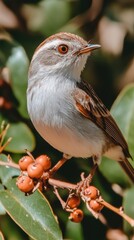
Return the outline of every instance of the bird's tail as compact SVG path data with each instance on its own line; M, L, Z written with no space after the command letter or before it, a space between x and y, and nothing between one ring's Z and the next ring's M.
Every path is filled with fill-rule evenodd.
M133 183L134 183L134 170L133 166L129 163L128 159L123 160L125 161L119 161L119 163L123 169L126 173Z

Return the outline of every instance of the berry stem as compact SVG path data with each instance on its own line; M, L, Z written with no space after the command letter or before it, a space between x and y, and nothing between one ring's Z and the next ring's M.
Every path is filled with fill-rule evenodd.
M11 142L12 138L11 136L5 143L4 145L0 146L0 153L5 149L7 145Z
M73 183L66 182L52 178L49 178L48 181L49 184L56 187L64 189L75 190L76 190L77 186L76 184L71 184Z
M49 172L50 176L51 176L60 169L63 164L68 160L67 158L63 158L57 162L53 168L51 168Z
M57 197L60 202L61 205L63 209L65 209L66 203L65 202L61 197L57 189L58 188L54 186L54 192L53 190L54 193Z
M11 167L18 169L20 169L19 165L11 161L9 162L4 162L0 160L0 165L3 166L8 167L6 166Z
M114 212L119 215L124 219L133 227L134 227L134 219L133 219L124 213L123 209L121 208L123 207L117 208L107 202L101 198L97 201L99 202L104 206Z

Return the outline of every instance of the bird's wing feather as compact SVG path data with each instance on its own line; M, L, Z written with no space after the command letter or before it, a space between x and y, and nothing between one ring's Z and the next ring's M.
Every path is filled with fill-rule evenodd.
M93 122L100 128L101 128L108 138L110 138L112 142L116 145L120 145L121 146L126 157L131 157L128 148L127 144L119 128L111 115L109 111L98 97L90 85L86 82L82 81L83 82L78 83L76 88L72 94L74 99L75 104L75 108L85 117L89 119Z

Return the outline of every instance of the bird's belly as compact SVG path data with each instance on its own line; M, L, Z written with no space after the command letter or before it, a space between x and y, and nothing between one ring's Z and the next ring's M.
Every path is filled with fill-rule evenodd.
M73 132L69 129L64 127L60 128L55 128L51 126L51 127L44 125L39 124L37 125L36 123L36 128L42 137L52 146L56 149L64 153L74 157L79 157L86 158L95 155L99 155L99 157L102 153L102 143L99 139L99 141L97 141L92 138L90 140Z

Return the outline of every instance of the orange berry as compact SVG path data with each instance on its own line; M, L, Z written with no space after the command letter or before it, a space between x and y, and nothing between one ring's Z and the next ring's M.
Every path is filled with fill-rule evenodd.
M86 188L85 191L85 195L87 196L91 199L95 199L99 197L100 193L98 189L97 188L93 186L90 186Z
M19 164L20 168L22 171L26 171L28 166L30 166L28 165L34 162L34 161L31 157L27 155L28 156L24 156L19 160Z
M42 165L45 172L46 171L49 169L50 169L51 165L51 161L50 157L49 157L46 155L40 155L40 156L36 158L36 163L38 163Z
M68 200L67 205L71 208L73 209L74 208L78 207L80 204L80 197L74 194L74 195L71 196Z
M0 97L0 108L4 106L5 101L4 97Z
M78 223L82 221L84 216L83 211L81 209L78 209L74 210L74 211L70 213L69 219L74 222Z
M96 212L100 212L102 210L103 206L103 205L95 200L91 200L90 202L89 200L89 204L90 208Z
M4 106L4 108L8 110L12 108L12 103L8 101L5 101Z
M27 193L31 191L32 191L32 189L34 188L34 184L33 180L29 177L24 175L19 177L18 178L16 184L21 191Z
M28 166L27 170L29 177L33 178L37 178L37 179L41 177L43 173L44 170L43 169L42 165L38 163L32 163Z

